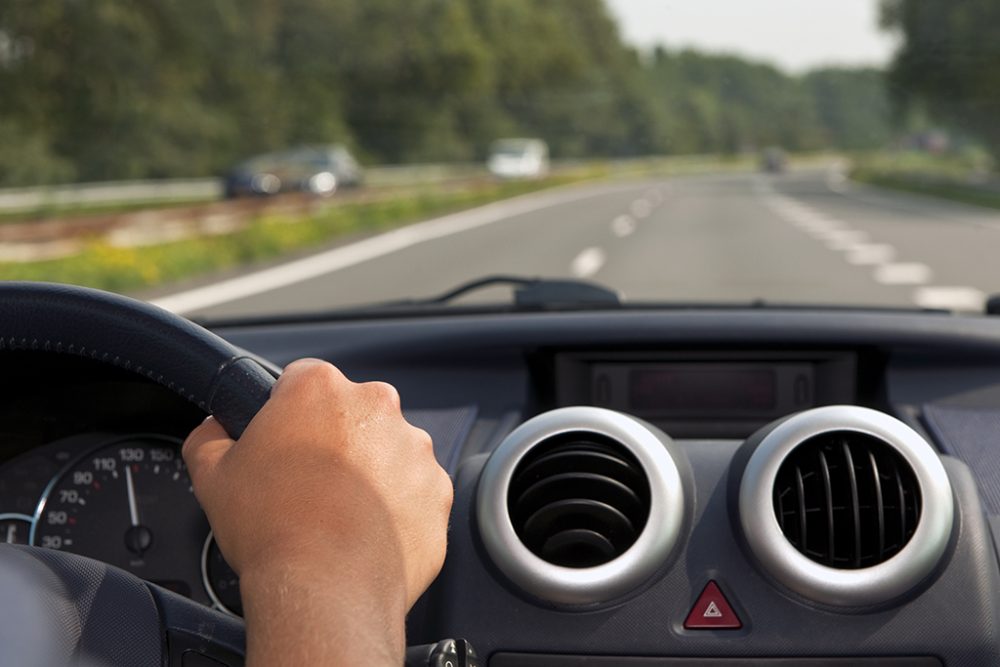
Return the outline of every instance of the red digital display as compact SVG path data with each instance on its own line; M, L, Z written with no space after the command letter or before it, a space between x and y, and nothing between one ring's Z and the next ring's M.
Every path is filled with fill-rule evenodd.
M754 411L767 412L775 409L777 398L777 384L775 371L763 369L708 368L704 367L688 369L673 367L667 368L633 370L629 372L629 404L633 410L651 413L666 411Z

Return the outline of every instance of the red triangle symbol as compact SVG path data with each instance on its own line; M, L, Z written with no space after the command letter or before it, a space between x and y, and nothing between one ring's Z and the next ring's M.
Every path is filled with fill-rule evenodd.
M742 627L741 622L718 586L714 581L709 581L693 606L684 624L685 629L738 629Z

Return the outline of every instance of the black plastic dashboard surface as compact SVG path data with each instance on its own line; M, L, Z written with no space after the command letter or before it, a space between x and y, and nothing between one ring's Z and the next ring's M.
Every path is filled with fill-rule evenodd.
M884 410L944 444L944 437L969 437L926 428L929 406L1000 412L1000 320L905 313L699 309L695 310L447 316L231 327L216 330L231 342L282 365L305 355L331 360L355 380L386 380L398 386L406 414L437 436L440 458L455 478L457 490L448 561L441 577L409 617L410 643L431 642L446 636L467 636L485 657L519 654L593 656L575 664L603 665L596 656L646 656L648 665L672 665L657 656L710 660L729 655L757 667L777 656L883 656L926 656L956 665L999 664L1000 571L971 476L961 463L947 463L961 506L959 537L944 568L912 600L876 610L835 611L804 602L768 580L747 556L732 519L725 480L732 453L753 424L743 424L737 437L682 441L696 471L695 519L676 556L645 587L614 603L587 610L558 609L513 588L493 567L478 541L471 505L481 465L498 442L524 418L569 402L558 385L558 360L565 357L681 362L831 361L841 364L836 388L815 403L845 401ZM11 364L3 396L3 459L71 434L92 431L153 431L182 437L202 415L120 375L66 367L67 360L49 363L43 355ZM718 580L746 624L739 631L687 631L679 624L708 579ZM670 435L685 437L682 413L660 422ZM1000 469L980 444L976 475ZM977 442L990 442L988 434L979 429ZM964 451L953 443L945 451L961 455ZM70 382L76 373L88 382Z

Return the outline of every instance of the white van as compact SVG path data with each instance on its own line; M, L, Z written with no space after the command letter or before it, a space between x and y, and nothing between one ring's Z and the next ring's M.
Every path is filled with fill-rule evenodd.
M533 178L538 178L546 175L549 170L549 154L548 145L542 139L520 138L499 139L492 145L487 164L489 171L495 176L506 179Z

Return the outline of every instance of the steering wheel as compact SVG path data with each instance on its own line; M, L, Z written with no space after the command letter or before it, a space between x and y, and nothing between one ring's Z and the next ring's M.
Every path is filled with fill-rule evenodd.
M146 582L122 570L88 558L57 551L31 547L0 545L0 664L27 667L56 667L69 664L90 667L232 667L243 663L244 631L242 622ZM81 356L129 370L158 382L215 417L234 440L239 437L268 397L276 377L257 360L190 321L140 301L91 289L42 283L0 283L0 350L22 350Z

